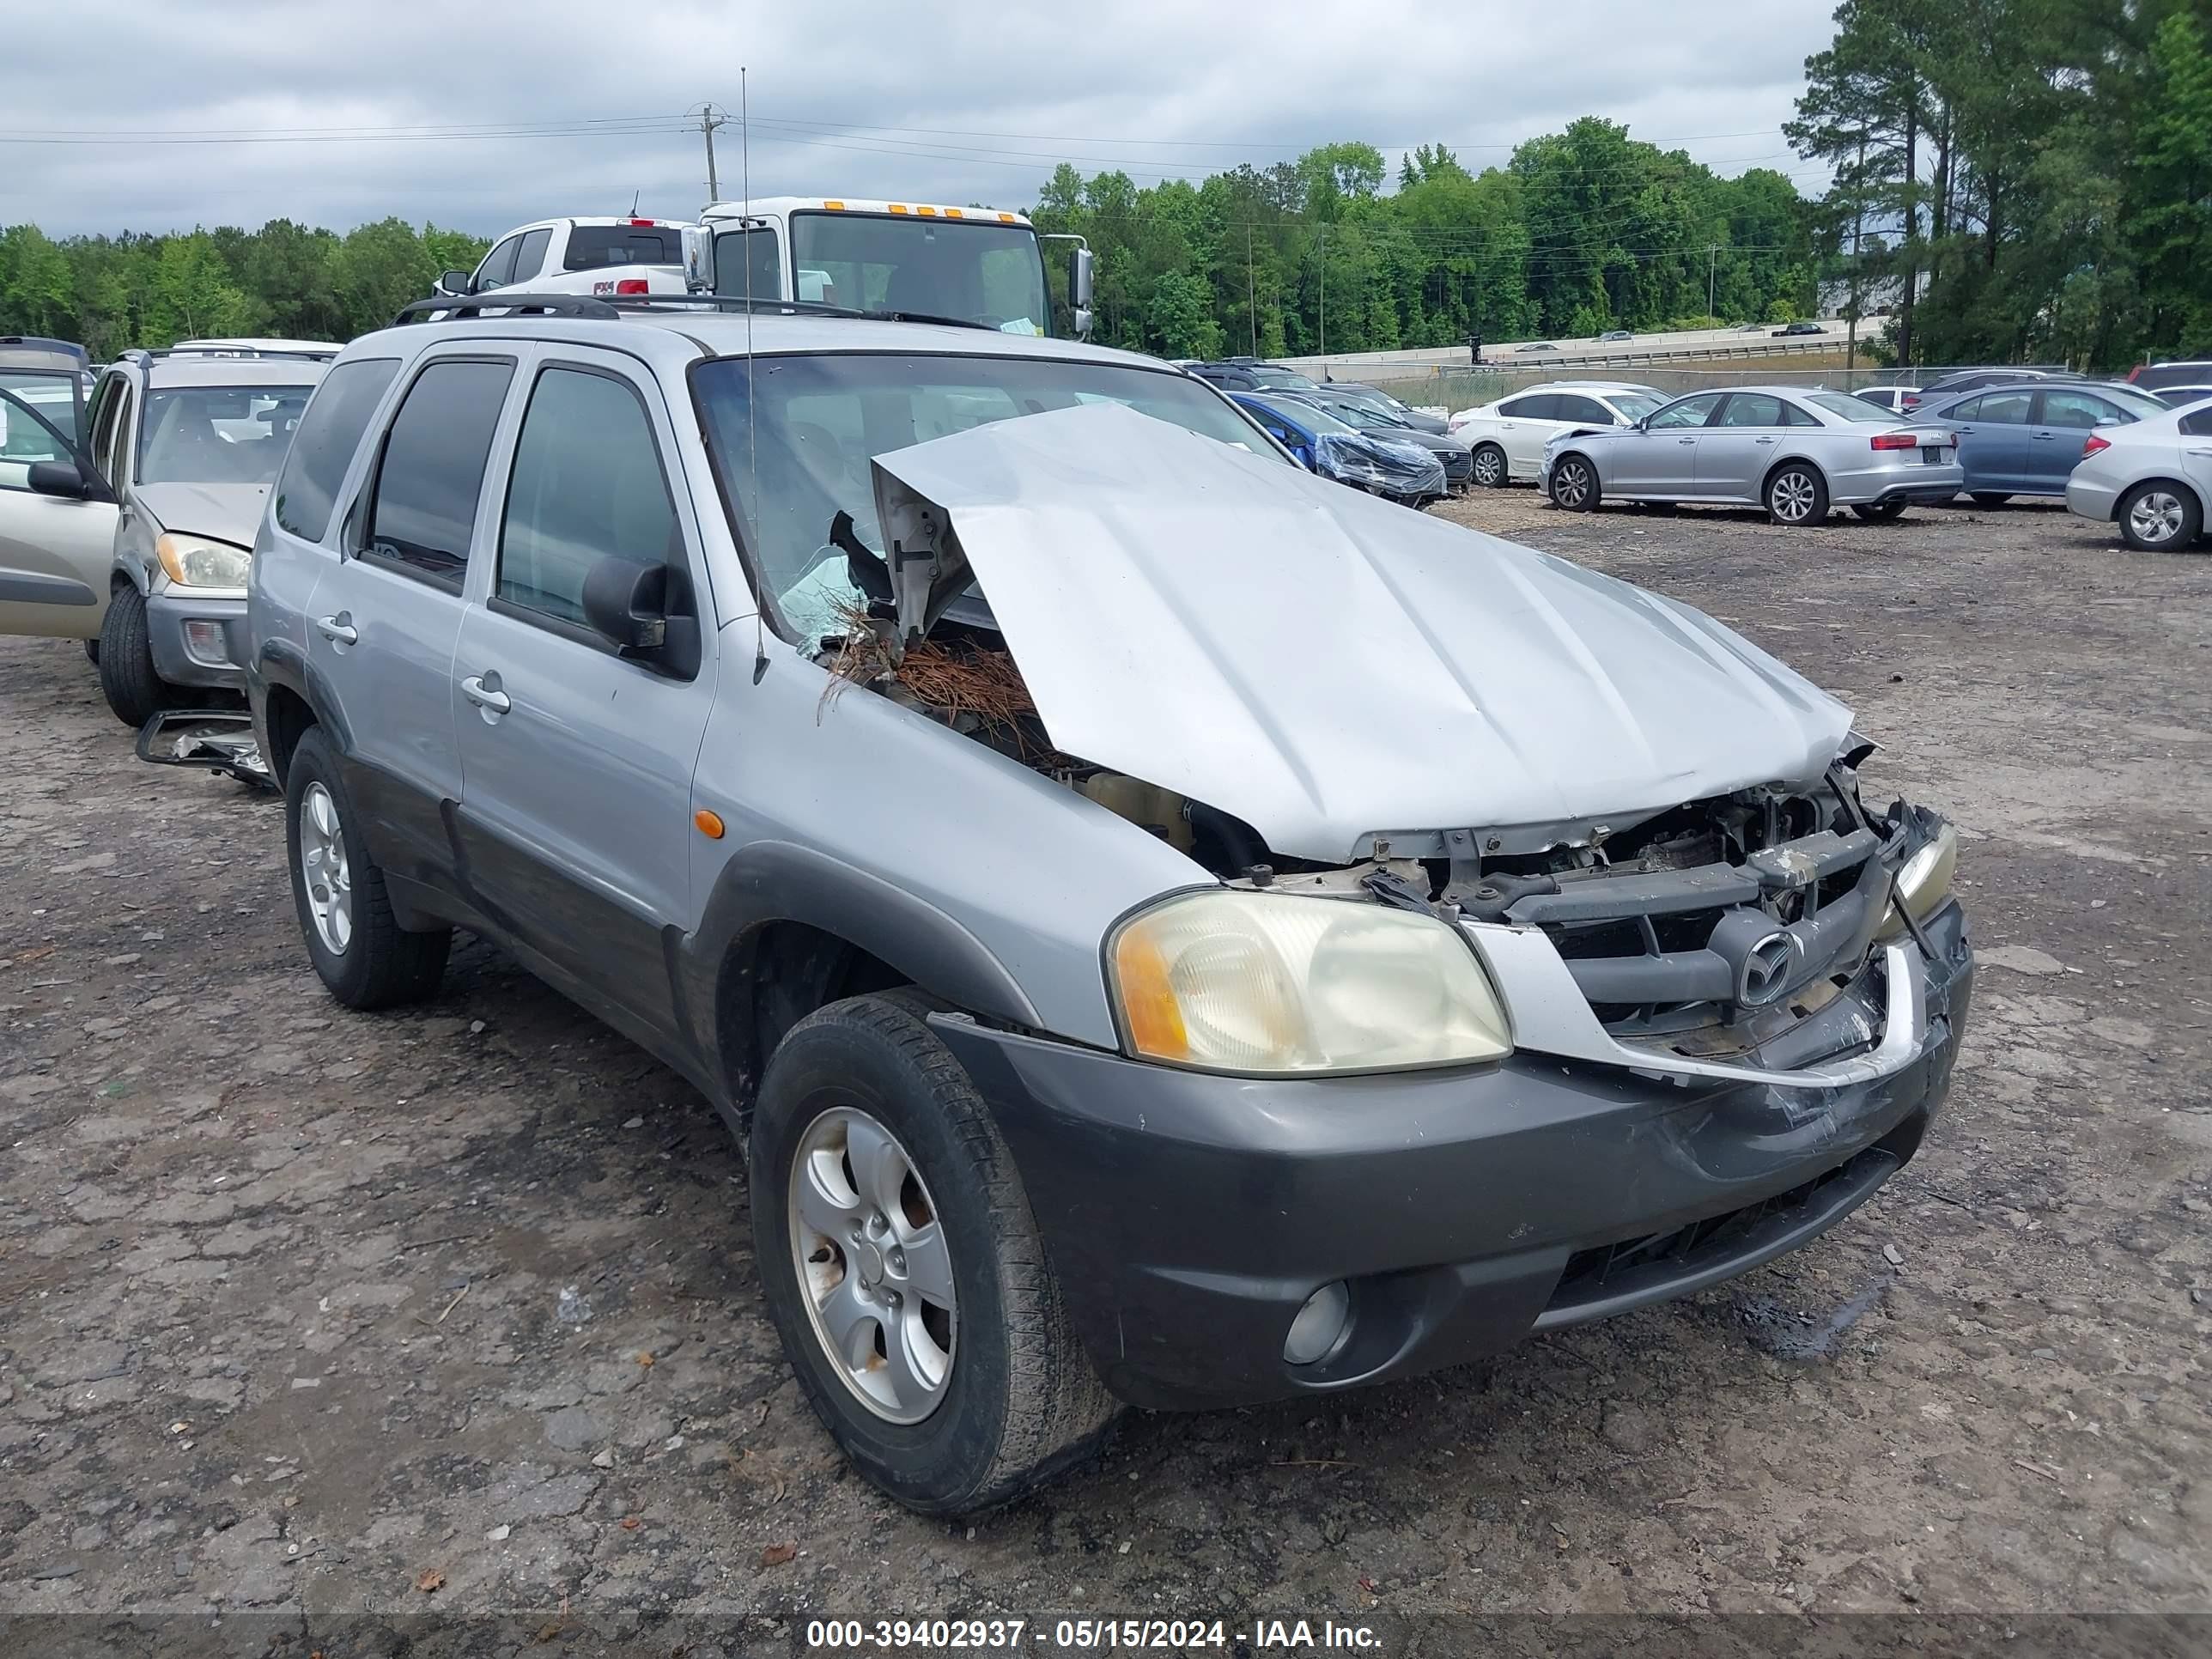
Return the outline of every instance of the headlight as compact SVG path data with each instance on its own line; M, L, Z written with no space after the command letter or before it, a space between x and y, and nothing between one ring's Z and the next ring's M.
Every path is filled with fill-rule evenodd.
M173 532L165 532L157 538L155 549L158 560L173 581L187 587L236 588L246 586L251 565L250 552L228 544Z
M1108 943L1109 979L1128 1046L1139 1057L1208 1070L1244 1073L1317 1073L1401 1069L1492 1060L1511 1052L1510 1028L1498 997L1470 947L1449 926L1432 917L1352 901L1218 889L1173 897L1127 921Z
M1906 860L1897 878L1896 893L1877 932L1877 939L1888 939L1905 933L1905 921L1898 909L1900 902L1915 922L1930 915L1950 896L1958 854L1958 836L1955 826L1945 822L1933 839Z

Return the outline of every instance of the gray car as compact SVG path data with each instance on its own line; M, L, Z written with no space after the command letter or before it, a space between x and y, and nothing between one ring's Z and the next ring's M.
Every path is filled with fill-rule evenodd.
M117 718L135 727L203 689L244 690L246 566L268 491L296 423L336 345L264 350L250 341L227 341L124 353L103 372L89 400L87 442L59 475L46 474L50 490L114 502L112 552L101 577L107 589L106 611L92 651L106 699Z
M1539 481L1555 505L1570 510L1591 511L1603 500L1761 505L1777 524L1796 526L1823 522L1832 507L1847 507L1865 520L1895 519L1910 503L1948 501L1964 487L1954 429L1897 417L1854 396L1789 386L1747 386L1683 396L1627 426L1574 430L1553 437L1547 447Z
M310 404L258 536L250 584L249 693L260 742L283 784L289 878L307 957L337 1001L367 1010L434 995L456 927L483 934L691 1080L746 1146L752 1250L768 1308L806 1396L853 1462L902 1504L952 1515L1003 1503L1095 1445L1118 1411L1320 1399L1698 1289L1774 1258L1836 1224L1911 1157L1946 1091L1974 969L1951 882L1957 835L1924 807L1863 804L1855 769L1871 748L1839 704L1721 624L1663 598L1315 477L1215 390L1151 358L995 331L556 296L544 313L411 323L351 343Z

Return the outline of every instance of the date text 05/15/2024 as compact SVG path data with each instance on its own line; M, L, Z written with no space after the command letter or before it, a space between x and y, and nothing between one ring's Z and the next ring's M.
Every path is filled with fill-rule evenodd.
M1109 1651L1222 1650L1241 1638L1255 1651L1377 1651L1382 1646L1381 1636L1369 1626L1324 1620L1260 1619L1237 1629L1223 1620L1086 1617L1041 1621L1016 1619L826 1620L809 1621L805 1632L807 1648L836 1651L898 1650L1016 1650L1033 1644L1057 1650Z

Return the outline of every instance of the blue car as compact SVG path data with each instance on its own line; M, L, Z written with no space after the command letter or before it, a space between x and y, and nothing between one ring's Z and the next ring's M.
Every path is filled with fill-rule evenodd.
M2063 497L2089 434L2099 427L2127 424L2167 411L2159 398L2120 383L2043 380L1982 387L1940 404L1921 405L1913 418L1954 426L1959 436L1959 459L1966 475L1966 489L1977 504L1997 507L2014 495Z
M1290 398L1269 398L1255 393L1232 391L1226 393L1309 469L1332 480L1414 507L1447 494L1444 466L1436 457L1416 445L1370 436L1310 404Z

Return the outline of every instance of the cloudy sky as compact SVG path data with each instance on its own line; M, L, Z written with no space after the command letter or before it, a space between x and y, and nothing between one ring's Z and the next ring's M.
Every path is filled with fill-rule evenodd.
M683 112L708 100L737 116L743 64L750 92L750 185L755 194L837 194L1026 206L1057 160L1152 180L1286 159L1318 143L1358 137L1387 151L1441 140L1473 167L1504 162L1516 142L1594 112L1730 173L1761 164L1817 186L1822 173L1790 155L1781 136L1808 55L1827 44L1833 0L1581 0L1566 5L1401 0L1396 5L1308 0L1235 7L1199 0L1092 0L1086 6L822 1L809 5L485 0L437 8L301 0L73 0L10 11L0 58L0 223L33 221L55 234L258 224L277 216L340 228L392 214L487 234L542 216L628 211L690 217L706 197L703 144ZM735 120L717 137L722 195L740 192L740 144Z

